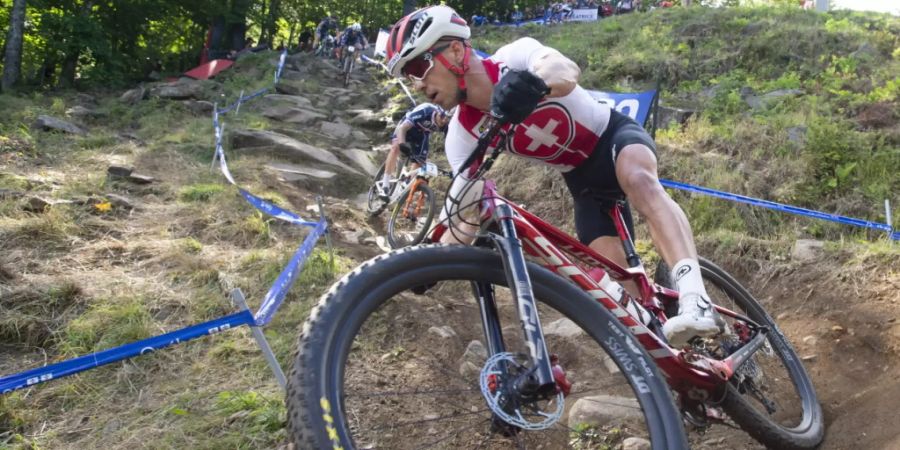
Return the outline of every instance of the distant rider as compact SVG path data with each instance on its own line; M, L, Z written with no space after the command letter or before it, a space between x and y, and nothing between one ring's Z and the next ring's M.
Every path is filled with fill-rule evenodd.
M452 115L439 107L430 103L422 103L406 113L392 135L391 148L385 163L385 171L379 187L381 197L387 197L390 190L390 185L397 180L391 179L392 174L396 173L397 165L401 150L400 145L405 143L411 147L411 165L414 169L419 167L427 161L429 146L429 140L431 133L440 130L445 131Z
M343 49L351 45L363 50L368 46L368 42L364 35L360 23L354 23L346 29L344 31L341 35L338 47L337 54L339 60L343 60Z
M337 24L336 19L332 16L328 16L323 19L318 25L316 29L315 36L315 41L313 45L313 49L317 49L320 44L324 42L330 31L337 29Z

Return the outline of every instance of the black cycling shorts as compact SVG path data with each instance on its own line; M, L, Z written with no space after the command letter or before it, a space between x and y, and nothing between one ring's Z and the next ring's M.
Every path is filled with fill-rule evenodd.
M429 151L429 140L427 135L419 139L407 137L407 143L412 151L409 155L401 148L403 154L421 165L424 164L427 159Z
M609 124L589 158L576 168L563 174L567 186L574 199L575 219L576 229L579 240L586 245L598 237L618 235L615 225L609 213L616 200L623 199L625 195L616 177L615 162L621 149L628 145L639 143L648 146L656 155L656 146L649 134L636 122L628 116L612 110ZM630 234L634 238L634 228L630 208L627 203L623 209L624 222Z

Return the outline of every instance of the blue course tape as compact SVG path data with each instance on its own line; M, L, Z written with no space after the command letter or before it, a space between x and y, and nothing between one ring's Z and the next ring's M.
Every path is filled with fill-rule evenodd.
M720 191L669 180L661 179L660 181L663 186L725 199L781 211L849 225L880 230L891 233L893 228L887 224L846 217L774 202ZM900 240L900 233L892 233L891 238L895 240Z
M314 222L306 221L294 213L281 208L274 204L252 194L243 189L239 188L240 193L252 206L266 214L283 221L298 225L316 227L320 222ZM224 158L221 160L224 162Z
M282 72L286 59L287 53L287 49L284 49L281 54L279 60L274 76L274 84L277 84L280 79Z
M241 104L247 101L260 96L268 92L271 88L268 87L260 89L252 94L240 97L237 101L225 108L218 110L218 114L224 114L230 112L234 110Z
M238 326L269 323L302 268L306 258L311 252L316 242L327 230L327 222L323 217L317 222L306 221L292 212L285 210L238 187L240 194L255 208L273 217L300 226L310 226L314 228L270 289L256 317L247 310L150 338L16 374L0 377L0 394L5 394L12 391L67 376L207 335L218 333ZM214 105L213 120L215 135L215 150L213 162L218 158L221 170L231 184L237 186L227 167L222 142L223 127L218 116L234 110L242 103L267 93L272 88L264 88L254 93L241 97L223 110ZM279 81L286 58L286 51L281 54L275 77L275 83Z
M305 238L304 242L296 252L280 274L267 293L255 317L256 326L262 327L269 323L296 279L303 267L306 259L313 249L318 238L326 232L327 227L327 223L323 218L310 234Z
M87 355L82 356L28 371L0 378L0 393L5 394L12 391L37 384L71 375L121 360L140 355L203 336L215 334L239 326L252 324L254 319L249 310L244 310L237 313L161 335Z

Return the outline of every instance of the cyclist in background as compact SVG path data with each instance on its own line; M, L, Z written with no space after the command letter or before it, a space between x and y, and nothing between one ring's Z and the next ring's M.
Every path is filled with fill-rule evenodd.
M337 24L336 19L332 16L328 16L323 19L317 26L315 34L315 41L313 44L313 49L318 49L319 45L323 43L328 35L330 31L337 29Z
M364 35L360 23L354 23L342 32L338 43L337 56L339 61L343 61L343 49L351 45L356 47L360 50L364 49L368 46L368 42Z
M432 102L444 108L459 107L448 127L445 150L456 177L447 197L451 232L444 233L445 243L460 243L477 231L477 226L468 226L455 205L477 204L483 190L476 188L463 192L473 168L460 174L462 164L476 147L478 137L492 115L503 119L510 135L506 149L515 155L539 161L560 171L573 198L577 235L582 242L624 267L628 266L616 228L609 214L609 196L629 199L623 212L628 230L634 236L629 204L634 205L648 223L654 244L672 271L672 278L680 294L679 313L664 324L663 331L672 346L682 347L694 336L711 336L719 333L724 323L715 311L704 286L690 224L681 208L670 198L659 182L655 144L647 132L632 119L595 100L577 83L581 73L577 65L558 51L526 37L502 47L491 57L483 59L474 52L469 42L470 30L466 22L449 6L433 6L418 10L398 21L391 30L387 49L388 69L394 77L406 76Z
M392 183L397 181L390 178L396 172L399 156L401 152L401 144L408 144L412 151L410 157L413 168L417 168L424 164L427 159L429 148L429 140L431 133L439 130L445 131L454 111L446 112L441 108L430 103L422 103L406 113L392 135L391 147L385 163L385 169L379 193L383 200L387 198Z

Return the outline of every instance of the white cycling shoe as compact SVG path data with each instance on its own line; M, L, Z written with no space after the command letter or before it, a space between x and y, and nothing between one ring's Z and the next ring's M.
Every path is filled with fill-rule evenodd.
M724 329L725 323L715 310L711 302L706 298L700 295L690 295L679 300L679 314L667 320L663 327L663 332L672 347L681 348L687 345L688 341L696 337L708 337L718 334Z
M376 184L376 192L379 198L384 201L390 201L391 183L393 182L377 181Z

